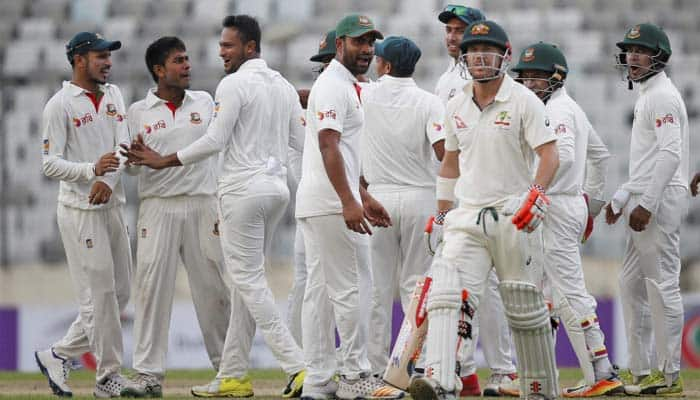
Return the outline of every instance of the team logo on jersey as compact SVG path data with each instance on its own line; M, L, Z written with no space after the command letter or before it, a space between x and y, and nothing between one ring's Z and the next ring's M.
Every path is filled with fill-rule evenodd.
M567 131L566 126L563 124L559 124L555 129L555 134L560 135L565 134Z
M147 236L147 230L146 228L142 228L141 231L141 238L146 238Z
M48 155L49 153L49 141L48 139L44 139L43 142L43 153L44 155Z
M658 128L665 124L673 124L674 122L674 118L672 114L667 114L663 117L655 119L655 124L657 128Z
M440 132L442 129L443 128L441 124L433 122L435 123L431 124L433 125L433 129L436 131Z
M212 233L212 234L216 236L220 236L219 225L219 220L217 220L214 225L214 227Z
M495 125L504 126L510 126L510 122L511 118L509 115L508 111L502 111L498 113L496 121L494 123ZM546 124L547 126L547 121Z
M533 48L529 48L524 52L522 60L525 62L530 62L534 60L535 58L535 49Z
M364 16L359 16L358 19L358 25L366 27L372 27L372 23L368 17Z
M144 131L146 134L150 134L152 131L151 126L149 125L144 125Z
M320 122L326 118L329 118L334 120L337 118L336 111L333 109L326 111L321 111L317 112L317 117Z
M201 123L202 122L200 114L197 112L192 112L191 114L191 118L190 122L197 125Z
M160 129L164 129L166 128L166 124L164 120L160 120L155 123L149 126L150 125L144 125L147 134L151 134L150 133Z
M111 103L110 103L106 105L106 114L109 116L116 116L117 114L117 109L115 105Z
M461 117L455 114L453 117L455 121L456 127L458 129L463 129L467 128L467 126L465 122L461 119Z
M636 27L631 28L627 35L627 38L630 39L636 39L640 37L641 36L640 27L638 26L634 26Z
M75 127L80 127L90 122L94 122L91 113L88 112L81 117L77 117L73 118L73 123Z
M487 24L479 23L472 27L470 31L471 35L486 35L490 32L490 28Z
M93 248L93 243L92 239L87 239L86 242L86 247L89 249Z

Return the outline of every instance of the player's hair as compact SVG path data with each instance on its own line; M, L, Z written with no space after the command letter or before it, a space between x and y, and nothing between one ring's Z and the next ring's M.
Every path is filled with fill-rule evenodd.
M407 69L400 69L402 70L395 69L393 65L389 73L389 75L394 77L401 78L405 78L410 77L414 74L415 66L409 70Z
M177 37L167 36L158 39L149 45L145 54L145 61L149 72L156 83L158 83L158 78L154 71L154 66L159 65L164 66L168 57L172 51L187 51L183 41Z
M236 29L243 44L245 44L251 40L255 42L255 49L257 53L261 52L260 44L261 36L261 32L260 27L256 19L248 15L229 15L224 18L222 24L224 28L232 28Z

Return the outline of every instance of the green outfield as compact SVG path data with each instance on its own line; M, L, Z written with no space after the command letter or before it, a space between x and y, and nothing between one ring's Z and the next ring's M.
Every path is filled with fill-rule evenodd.
M51 395L47 380L39 373L28 373L0 372L0 398L21 400L36 399L57 399ZM212 379L215 375L214 371L200 370L175 370L169 371L164 386L164 399L193 399L189 392L190 386L204 383ZM251 372L256 398L267 399L277 399L286 382L285 375L279 370L255 370ZM93 399L92 393L94 374L87 371L75 371L70 375L69 383L74 392L74 399ZM682 371L685 385L685 398L700 399L700 369ZM561 382L563 386L573 384L581 377L580 370L568 368L560 370ZM479 375L483 383L487 377L488 370L480 370Z

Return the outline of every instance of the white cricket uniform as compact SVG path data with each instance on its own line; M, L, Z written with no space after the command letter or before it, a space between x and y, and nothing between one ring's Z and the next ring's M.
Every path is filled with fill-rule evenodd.
M307 369L305 385L322 385L329 381L338 369L335 354L333 323L334 316L341 343L339 354L343 363L339 373L349 379L356 379L371 370L367 355L369 313L371 294L371 279L369 261L369 241L367 236L348 230L343 219L341 202L328 177L319 148L318 134L321 130L330 129L340 133L339 149L343 157L346 177L356 201L361 204L359 189L360 165L360 137L364 122L364 113L361 106L356 78L338 60L333 60L312 86L308 102L306 132L302 168L302 177L297 192L296 215L305 239L307 272L308 276L302 315L303 348Z
M574 313L578 315L578 322L586 325L585 333L587 349L598 357L604 357L604 335L598 324L595 311L597 306L595 298L589 294L585 286L579 249L579 245L587 223L588 209L582 194L587 193L590 199L602 199L604 187L607 162L610 155L606 147L591 125L582 109L567 93L566 89L562 87L552 94L545 107L547 116L557 137L557 146L559 154L559 168L547 191L547 195L551 202L542 226L544 272L553 292L564 296ZM558 304L556 297L553 304Z
M204 159L223 150L224 154L222 173L218 181L219 204L222 220L220 228L225 264L225 277L232 286L232 294L239 292L254 321L254 325L246 323L244 328L233 323L245 309L232 296L230 321L218 374L218 378L229 377L241 378L247 372L254 330L247 328L257 326L285 373L294 374L304 369L302 353L279 313L264 274L265 257L277 225L284 213L289 197L286 179L287 150L290 145L298 150L302 150L301 133L303 116L296 91L278 72L269 68L264 60L258 58L245 61L236 72L223 78L216 89L214 116L206 134L183 150L178 151L177 156L184 166Z
M292 286L288 298L287 319L287 323L292 334L297 344L302 345L302 331L301 322L303 301L307 276L305 250L304 239L300 224L298 222L295 227L294 250L293 260L294 264L294 274ZM297 187L301 179L301 166L303 154L291 148L288 153L289 168L292 177Z
M52 97L44 108L42 124L43 148L42 170L45 176L60 180L57 211L57 221L64 245L70 273L74 283L79 303L79 314L64 337L53 345L54 352L59 356L76 359L86 352L93 351L97 361L96 377L98 382L111 375L120 371L123 353L120 313L127 304L130 292L130 277L132 269L131 253L123 207L125 199L121 182L122 160L119 171L95 177L94 165L104 153L118 151L120 143L130 143L126 120L126 112L121 93L117 86L110 84L100 85L99 89L103 94L99 102L93 102L84 89L65 80L62 89ZM113 191L108 203L101 205L89 205L89 196L92 186L99 181L106 183Z
M474 347L470 349L463 347L460 351L461 375L466 376L476 372L476 364L474 358L474 349L479 336L480 325L488 334L481 339L483 353L488 366L495 373L509 374L515 372L515 366L512 359L510 331L505 317L505 313L498 287L499 282L494 271L489 274L488 284L485 288L486 293L473 321L472 331L473 341L464 344L469 344ZM460 93L471 78L468 71L459 64L456 59L450 57L450 63L447 70L442 74L437 83L435 92L445 105L456 95Z
M474 83L467 83L463 90L448 103L446 113L446 151L459 151L460 176L454 189L459 205L447 214L444 226L444 247L440 259L457 267L460 275L460 287L466 288L472 298L476 300L480 310L491 269L494 268L500 280L532 281L534 266L528 261L532 254L530 248L537 235L517 231L509 216L502 215L504 206L525 193L532 181L535 147L557 140L555 134L545 126L544 104L532 92L506 74L493 103L481 111L472 99ZM428 370L442 361L438 350L427 346L426 366ZM433 326L429 325L428 336L440 335Z
M370 238L372 276L373 284L373 302L370 321L374 334L369 337L368 352L373 374L381 374L387 366L390 352L392 315L394 296L398 289L403 310L407 312L417 280L426 274L432 259L424 244L424 224L433 213L435 205L435 185L438 166L432 145L444 139L444 106L437 96L419 88L412 78L399 78L384 74L375 84L365 86L361 92L362 103L365 116L365 128L362 136L360 153L363 175L368 184L369 193L384 206L392 220L392 227L375 230Z
M230 306L229 292L221 276L223 260L219 236L216 194L215 158L207 159L182 167L158 170L136 167L140 202L137 226L138 241L135 280L135 307L133 368L138 372L152 375L162 379L164 375L173 297L179 259L185 266L197 316L207 352L214 367L218 369L227 328L229 324ZM161 154L171 154L185 147L205 134L213 112L213 100L207 92L186 90L182 104L177 108L160 98L150 89L144 99L135 103L129 108L128 121L132 137L141 134L146 144Z
M688 206L689 152L689 130L687 113L684 101L675 86L663 71L639 85L640 94L635 106L630 148L629 179L621 188L632 194L623 211L627 228L627 245L620 278L624 314L628 341L629 365L633 375L644 375L657 368L669 373L679 372L681 355L680 351L683 322L683 312L679 281L681 264L679 247L681 222ZM651 347L650 324L648 317L649 299L645 279L653 281L659 288L664 303L662 316L652 313L651 320L663 321L658 328L665 331L666 342L665 347L656 349L660 365L652 365L647 349ZM635 232L628 227L629 215L639 204L652 213L651 220L643 232ZM654 326L654 335L661 334ZM668 362L661 366L663 358Z

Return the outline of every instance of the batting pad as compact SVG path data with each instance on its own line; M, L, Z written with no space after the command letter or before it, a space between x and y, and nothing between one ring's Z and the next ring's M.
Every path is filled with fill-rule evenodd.
M552 399L557 397L559 390L552 334L552 328L550 322L550 315L542 294L533 283L519 281L502 281L499 285L499 290L501 294L507 319L511 328L518 358L518 372L520 379L521 398L539 398Z
M458 270L450 263L440 259L433 264L432 269L433 280L428 299L427 307L429 323L428 328L427 342L426 375L436 380L446 392L454 392L456 387L456 376L455 371L458 342L458 325L462 304L462 291L459 284Z
M592 324L583 324L584 320L571 306L567 299L557 288L553 288L554 309L555 313L559 315L564 326L567 335L576 355L586 383L591 386L596 383L594 369L591 354L586 343L584 325L590 328Z

